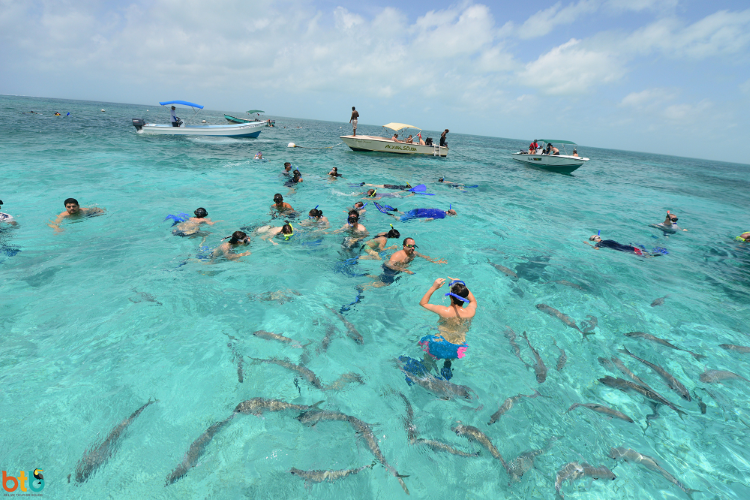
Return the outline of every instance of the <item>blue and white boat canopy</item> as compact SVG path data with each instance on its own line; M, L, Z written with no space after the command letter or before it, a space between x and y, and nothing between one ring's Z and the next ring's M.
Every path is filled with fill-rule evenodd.
M195 108L202 109L204 108L204 106L197 104L181 100L175 100L171 101L159 102L160 105L165 106L165 105L180 104L188 106Z

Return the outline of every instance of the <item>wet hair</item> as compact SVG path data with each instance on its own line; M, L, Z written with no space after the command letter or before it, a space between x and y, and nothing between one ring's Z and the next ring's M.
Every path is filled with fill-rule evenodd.
M281 234L287 235L289 234L293 234L293 229L289 221L285 221L285 223L282 227L281 230Z
M398 230L392 227L389 231L385 234L386 238L400 238L400 234Z
M462 283L455 283L451 288L451 293L452 293L467 300L469 293L468 288ZM461 306L465 303L454 297L450 296L452 304Z
M360 201L359 201L354 204L355 209L356 208L362 208L364 207L364 203Z
M371 197L375 195L376 194L376 190L374 189L368 189L367 192L366 191L368 197Z
M280 203L278 202L283 202L283 197L280 193L276 193L273 197L274 202Z
M236 244L243 240L245 240L247 237L246 233L238 230L233 233L230 238L229 241L230 244Z
M72 198L69 198L64 201L64 205L72 204L79 205L79 203L76 199Z
M404 245L402 246L406 246L407 242L407 241L412 240L410 241L414 241L413 238L408 237L404 239L402 244Z
M309 216L316 217L320 217L323 215L323 211L315 208L314 208L309 211Z
M206 209L201 207L201 208L196 209L194 212L195 217L198 218L204 218L208 215Z
M3 203L1 199L0 201L0 205L4 204Z
M291 168L291 163L287 162L286 163L285 161L284 166L286 170L286 166L287 167Z

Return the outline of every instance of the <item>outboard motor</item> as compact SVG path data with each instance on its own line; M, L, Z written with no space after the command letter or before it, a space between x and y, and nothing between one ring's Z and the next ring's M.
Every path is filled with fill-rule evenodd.
M132 121L137 131L143 130L142 129L142 127L146 124L145 120L138 118L133 118Z

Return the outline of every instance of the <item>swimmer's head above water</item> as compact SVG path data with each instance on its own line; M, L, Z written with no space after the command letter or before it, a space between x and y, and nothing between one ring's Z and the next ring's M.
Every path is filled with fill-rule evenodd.
M309 217L312 218L318 219L323 216L323 211L318 209L317 210L317 207L312 209L309 212Z
M283 235L285 240L287 240L293 236L294 232L293 228L290 222L285 220L285 224L282 226L280 234Z
M352 210L350 211L349 211L347 220L348 224L353 225L357 225L359 221L359 212L356 210Z
M250 243L250 239L245 232L241 231L236 231L230 236L222 239L229 239L229 245L245 244L245 245Z
M198 218L204 218L208 216L206 209L201 207L201 208L196 209L194 212L195 217Z
M364 203L360 201L359 201L354 204L354 209L358 209L357 210L364 208Z
M376 189L368 189L366 193L368 197L375 197L377 193Z
M400 238L400 235L399 231L394 228L393 229L393 225L391 225L391 229L385 234L386 238Z
M469 303L468 297L469 295L469 291L464 282L460 280L453 280L450 284L450 292L445 294L445 296L449 296L451 300L451 305L463 306L464 303Z
M280 205L284 203L283 198L283 197L280 193L276 193L273 197L273 200L275 204Z
M601 238L599 235L592 235L591 237L590 235L589 241L593 241L597 243L603 240Z
M403 241L403 248L404 252L408 255L412 255L415 251L416 246L414 239L410 238L405 238Z
M79 204L77 200L73 198L69 198L64 201L64 205L68 213L68 214L73 215L79 212L80 208Z

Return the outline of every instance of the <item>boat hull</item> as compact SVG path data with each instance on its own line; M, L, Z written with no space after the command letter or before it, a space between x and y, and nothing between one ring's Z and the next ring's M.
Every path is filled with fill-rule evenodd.
M585 162L589 160L588 158L575 157L566 155L544 155L515 153L511 156L515 160L532 165L538 168L563 173L570 173L582 166Z
M261 132L261 128L265 126L265 122L255 122L251 123L234 125L184 125L180 127L172 127L171 125L157 124L146 124L136 133L154 135L202 136L257 138Z
M448 148L444 146L425 146L414 144L397 143L387 138L372 136L350 136L340 136L344 143L354 151L363 151L402 154L411 154L447 157L448 152Z

